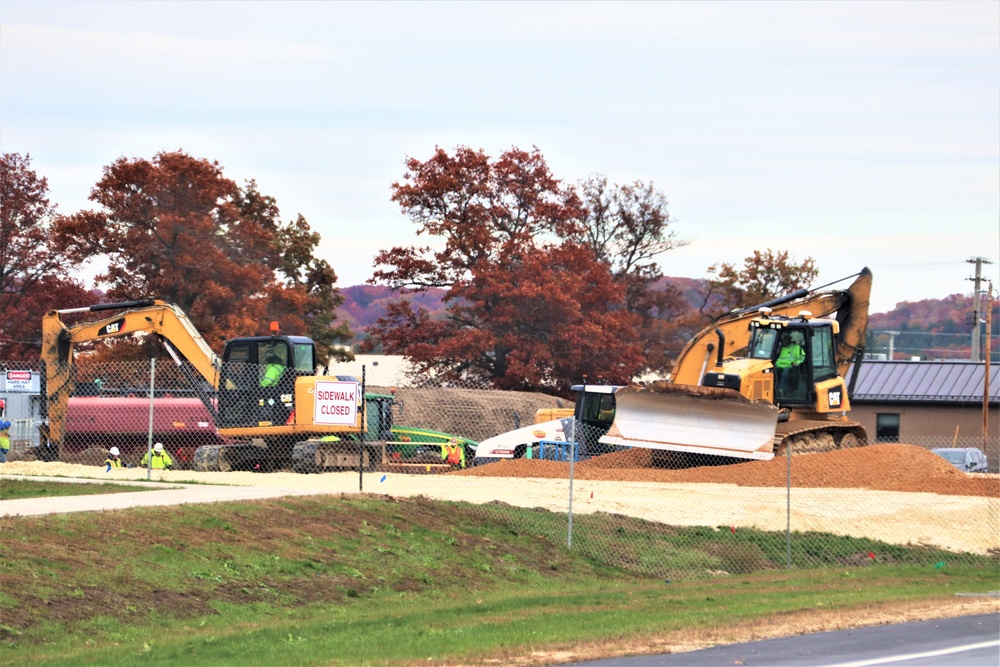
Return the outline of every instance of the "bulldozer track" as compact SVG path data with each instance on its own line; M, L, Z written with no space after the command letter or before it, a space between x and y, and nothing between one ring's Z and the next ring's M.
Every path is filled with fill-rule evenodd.
M803 420L778 422L774 443L774 452L776 456L786 455L786 448L790 445L792 454L820 453L867 445L867 435L861 423L846 421Z

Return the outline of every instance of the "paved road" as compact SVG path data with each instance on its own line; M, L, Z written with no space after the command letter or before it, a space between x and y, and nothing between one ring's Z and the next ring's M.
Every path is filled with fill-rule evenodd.
M721 646L679 654L635 657L583 662L575 665L590 667L715 667L724 665L818 667L865 667L870 665L956 667L995 667L1000 664L1000 614L979 615L860 628Z
M150 482L114 480L115 484L159 489L158 490L87 495L5 500L0 500L0 516L23 516L73 512L100 511L153 506L249 500L298 495L315 495L320 492L314 489L290 489L229 486L216 486L197 484L165 484L161 482ZM31 477L31 481L49 481L62 483L101 484L104 480L97 479L41 477ZM0 483L6 479L25 479L19 475L0 475Z

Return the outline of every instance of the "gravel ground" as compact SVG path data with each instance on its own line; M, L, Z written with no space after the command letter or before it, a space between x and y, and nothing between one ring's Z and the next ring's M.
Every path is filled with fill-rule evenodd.
M921 544L977 553L1000 552L1000 476L964 474L922 448L908 445L878 445L829 453L797 456L792 459L791 527L798 531L814 530L876 539L899 544ZM784 530L788 522L787 461L781 459L727 466L672 470L649 469L648 451L634 450L600 457L574 465L573 512L621 514L676 525L755 527L767 530ZM356 471L306 475L284 472L262 474L249 472L199 473L191 471L153 471L152 478L166 481L333 493L363 492L403 497L418 496L483 504L494 502L566 512L569 496L569 463L521 459L500 462L445 474L403 474L390 470L365 474L362 487ZM2 474L93 478L110 481L146 480L146 469L105 470L94 466L17 461L0 466Z

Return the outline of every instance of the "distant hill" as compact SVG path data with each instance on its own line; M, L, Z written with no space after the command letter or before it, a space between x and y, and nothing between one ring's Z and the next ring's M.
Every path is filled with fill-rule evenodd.
M892 334L894 359L908 359L915 357L922 359L969 359L971 355L971 341L973 302L972 295L954 294L941 299L928 299L912 302L900 302L889 312L869 315L869 340L867 346L869 352L884 353L888 351L889 332L897 332ZM1000 301L993 301L991 336L995 339L1000 338ZM992 346L995 350L999 340L994 340ZM998 352L994 352L993 358L997 359Z
M347 322L355 333L355 340L362 339L365 330L385 314L387 302L399 299L399 294L386 286L358 285L339 289L345 301L337 311L338 321ZM424 307L433 315L446 313L442 302L447 290L440 288L430 288L423 292L411 292L407 296L416 308Z
M914 356L929 359L969 359L970 353L972 295L955 294L941 299L928 299L912 302L901 302L890 312L870 314L868 351L888 352L888 335L882 332L897 331L894 340L894 356L898 359L907 359ZM363 340L365 330L384 314L387 302L399 298L396 293L384 286L358 285L340 289L345 301L338 311L338 321L347 321L355 333L355 342ZM676 287L693 310L700 308L704 280L680 277L666 277L661 282ZM434 316L445 316L443 300L446 290L439 288L431 288L423 292L415 292L408 295L415 307L424 307ZM1000 340L1000 301L995 301L992 319L993 337Z

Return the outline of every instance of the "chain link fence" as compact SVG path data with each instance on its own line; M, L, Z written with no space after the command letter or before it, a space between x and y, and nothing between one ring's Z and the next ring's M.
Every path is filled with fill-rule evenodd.
M418 495L473 504L485 518L506 523L513 532L541 537L644 575L675 579L789 568L870 566L882 563L911 563L933 569L956 563L995 569L1000 552L1000 439L957 438L946 444L986 451L989 473L967 474L928 450L942 446L941 438L912 439L904 444L884 444L734 463L717 457L616 447L601 442L602 429L575 421L571 399L534 393L498 391L483 386L435 383L366 366L362 375L330 369L330 373L364 382L368 423L364 434L295 432L270 439L259 437L261 426L291 425L306 407L292 401L296 372L267 387L257 365L222 368L218 391L186 365L167 361L91 364L84 358L59 375L64 386L46 385L39 365L0 361L1 366L36 372L42 380L38 391L4 392L13 427L11 461L46 458L40 427L60 436L59 461L100 466L112 445L119 448L126 463L135 466L153 443L161 442L174 458L176 470L196 469L196 452L202 448L252 447L280 451L273 466L259 466L251 456L232 469L273 470L321 490L350 492L350 479L367 478L359 488L389 495ZM313 456L318 449L302 450L303 441L320 439L369 449L355 473L352 462ZM520 439L503 456L477 457L478 443L521 428ZM44 393L65 394L65 401L45 401ZM452 437L462 451L452 458Z

